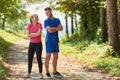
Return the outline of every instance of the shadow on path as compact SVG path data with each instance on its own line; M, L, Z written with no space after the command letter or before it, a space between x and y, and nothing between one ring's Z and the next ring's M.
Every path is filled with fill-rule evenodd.
M24 41L20 41L16 42L13 46L12 45L9 51L9 56L7 57L8 63L7 65L6 63L6 67L8 68L8 71L7 80L25 80L23 77L24 75L27 71L27 51L29 43L28 40L22 40ZM61 73L63 76L63 78L59 78L57 79L53 78L52 80L116 80L111 77L111 76L106 74L102 74L98 72L90 72L83 69L80 63L78 63L70 62L66 57L61 54L59 56L58 68ZM27 80L41 80L38 77L38 65L36 60L36 56L35 54L34 59L32 71L32 79L26 79ZM44 65L45 57L45 48L43 45L43 53L42 57L43 63ZM52 59L51 57L50 66L50 71L52 74ZM45 74L45 70L43 67L43 75ZM45 78L46 77L44 76L45 79L43 80L49 80Z

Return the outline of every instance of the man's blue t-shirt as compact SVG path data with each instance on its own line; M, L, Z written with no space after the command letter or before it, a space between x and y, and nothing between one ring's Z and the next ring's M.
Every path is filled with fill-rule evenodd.
M44 25L45 29L47 26L54 27L59 27L57 26L61 23L59 19L57 18L52 19L48 18L44 21ZM46 38L46 42L59 42L58 31L53 33L49 33L47 30Z

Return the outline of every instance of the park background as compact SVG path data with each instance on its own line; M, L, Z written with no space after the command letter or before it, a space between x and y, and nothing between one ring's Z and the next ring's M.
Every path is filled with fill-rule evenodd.
M35 13L39 15L40 21L43 25L43 23L46 17L44 13L44 8L48 6L50 6L53 10L54 16L59 18L60 19L64 29L63 31L59 33L60 37L60 46L62 54L69 57L74 60L81 63L86 63L106 73L110 74L119 78L120 76L120 41L119 43L120 37L120 0L1 0L0 5L0 78L2 79L6 77L7 73L4 65L5 59L6 56L9 55L7 51L8 51L9 47L17 41L20 40L26 39L26 27L28 23L29 25L29 19L30 15ZM44 28L43 33L43 39L46 33Z

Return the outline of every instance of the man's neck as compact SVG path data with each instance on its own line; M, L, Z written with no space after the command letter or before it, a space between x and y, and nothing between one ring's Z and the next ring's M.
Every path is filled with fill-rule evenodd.
M53 19L54 19L53 15L52 15L48 18Z

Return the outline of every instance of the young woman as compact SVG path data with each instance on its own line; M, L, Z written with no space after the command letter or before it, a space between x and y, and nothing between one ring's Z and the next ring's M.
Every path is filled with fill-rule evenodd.
M30 42L28 52L28 73L26 74L25 75L26 78L30 78L31 77L31 73L32 65L34 54L36 52L38 64L39 70L39 78L42 79L43 78L42 71L42 57L41 59L42 55L42 44L41 37L42 27L41 23L37 22L39 21L38 15L36 14L32 15L30 18L30 22L31 22L27 27L27 35L30 39Z

